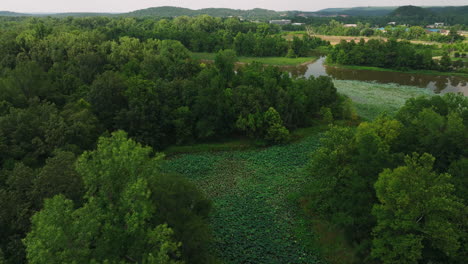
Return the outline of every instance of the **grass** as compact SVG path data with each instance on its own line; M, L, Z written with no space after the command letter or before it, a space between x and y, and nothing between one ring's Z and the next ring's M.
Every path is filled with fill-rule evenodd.
M360 70L368 70L386 72L395 72L408 73L419 74L432 75L453 76L468 77L468 73L456 72L445 72L430 70L410 70L404 71L386 68L374 67L368 66L346 65L340 65L328 64L326 65L332 66L336 66L342 68Z
M254 148L243 150L192 153L173 156L163 164L163 170L182 174L196 184L213 202L213 211L210 219L214 237L213 250L226 263L310 263L321 263L318 250L307 246L306 240L312 240L316 236L308 229L301 229L300 210L294 195L307 180L308 175L305 169L311 154L318 147L320 135L328 126L317 126L313 128L301 130L298 134L306 137L291 144L262 148Z
M381 39L385 41L387 40L387 38L378 36L367 37L363 36L347 36L325 35L315 35L315 36L327 41L328 41L333 45L339 44L342 40L350 41L353 40L356 42L360 42L360 39L364 39L366 42L371 39ZM290 32L285 32L283 35L284 38L288 40L292 40L294 36L298 36L299 37L306 33L303 31L292 31ZM416 40L410 40L410 42L415 44L434 45L441 46L441 43L437 42L428 41Z
M468 62L468 58L464 57L466 58L457 57L459 58L452 57L451 60L454 61L459 61Z
M213 152L222 151L228 151L243 150L256 147L256 141L246 138L241 138L239 139L232 139L224 140L221 142L213 142L205 143L190 145L177 146L177 145L169 147L164 151L167 156L170 156L178 154L187 153Z
M339 93L345 94L352 99L356 108L358 115L367 120L372 120L380 114L383 113L394 114L400 107L404 105L405 101L410 98L420 96L431 96L435 94L428 89L414 87L412 86L405 86L394 84L382 84L358 81L340 80L334 80L334 83Z
M296 58L276 57L241 57L243 56L238 57L239 63L246 63L259 62L266 65L289 66L298 65L315 61L318 57L300 57ZM193 52L192 57L197 60L207 60L212 61L215 59L216 53L197 53Z

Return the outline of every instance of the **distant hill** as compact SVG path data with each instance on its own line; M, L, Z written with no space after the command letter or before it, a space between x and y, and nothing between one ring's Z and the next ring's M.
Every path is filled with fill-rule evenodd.
M415 6L408 5L410 6L405 6L399 7L395 10L389 14L389 16L394 17L427 17L435 14L430 10L429 9Z
M167 6L137 10L132 12L115 14L116 13L62 13L34 14L18 13L6 11L0 11L0 16L39 16L66 17L70 16L77 17L104 16L121 16L144 17L168 17L189 16L208 15L216 17L227 17L231 16L254 20L265 20L279 18L284 15L291 17L299 15L312 16L336 16L340 15L370 17L380 16L384 17L408 17L412 19L429 18L433 19L435 15L439 20L454 24L453 18L456 17L463 24L467 23L468 6L426 7L407 6L399 7L364 7L342 8L329 8L314 12L300 11L276 11L258 8L250 10L245 10L222 8L210 8L195 10L186 8Z
M468 16L468 5L466 6L458 6L438 7L429 7L425 8L427 9L438 15L451 15L464 16Z
M13 12L7 11L0 11L0 16L14 16L12 17L17 16L30 16L29 14L25 14Z
M270 10L256 8L251 10L243 10L223 8L210 8L195 10L185 8L165 6L163 7L158 7L139 10L128 13L121 15L135 16L142 17L146 16L167 17L188 16L209 15L215 17L219 17L240 16L245 18L258 19L266 19L280 16L278 12Z
M86 12L82 13L76 12L72 12L70 13L64 13L48 14L44 14L43 16L62 17L87 17L104 16L109 16L118 15L118 13L90 13Z
M385 16L389 14L396 9L398 8L396 7L354 7L352 8L330 8L321 10L316 12L316 13L326 15L338 15L359 16Z

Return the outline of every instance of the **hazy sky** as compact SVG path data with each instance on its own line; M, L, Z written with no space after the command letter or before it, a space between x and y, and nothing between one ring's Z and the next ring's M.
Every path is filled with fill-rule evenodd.
M293 10L314 11L325 8L334 7L375 6L390 6L413 5L424 6L435 5L439 6L444 5L466 5L468 0L365 0L0 0L0 10L14 11L19 12L124 12L151 7L164 6L172 6L185 7L195 9L210 7L223 7L240 9L263 8L277 10Z

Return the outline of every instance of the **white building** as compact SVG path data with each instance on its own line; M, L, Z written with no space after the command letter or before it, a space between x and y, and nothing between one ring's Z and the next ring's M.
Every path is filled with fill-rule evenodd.
M291 24L292 21L291 20L287 20L284 19L280 20L270 20L269 23L272 24L283 25L287 25Z

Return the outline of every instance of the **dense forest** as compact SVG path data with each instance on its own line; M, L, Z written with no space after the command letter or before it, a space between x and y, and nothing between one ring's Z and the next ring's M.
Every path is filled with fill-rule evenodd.
M211 258L206 248L209 238L206 223L210 203L183 179L157 173L157 156L152 150L159 151L170 145L187 143L236 135L243 135L257 139L264 145L288 141L289 130L310 125L325 112L340 118L350 115L349 100L337 94L330 77L295 79L276 68L253 64L235 71L236 52L232 50L220 50L214 64L202 64L191 59L189 50L175 39L182 38L193 46L220 31L219 26L228 27L230 22L204 16L188 20L162 21L100 18L7 20L2 22L0 40L1 67L0 86L0 164L2 168L0 181L1 213L1 251L6 263L24 263L26 256L30 263L58 263L119 262L167 263L164 259L171 257L173 263L183 260L193 263L209 263ZM260 36L264 39L276 41L261 24L255 31L266 30L261 33L251 33L252 24L238 24L239 28L224 32L233 36ZM268 44L252 47L237 46L236 37L229 44L241 52L250 48L275 48ZM279 39L286 51L294 47L303 52L298 38L293 45ZM73 227L69 232L61 233L50 230L63 230L64 225ZM115 232L124 226L129 227L126 234ZM186 38L203 33L195 39ZM122 240L129 243L117 246ZM176 30L177 24L185 29ZM42 213L33 215L43 207ZM154 215L154 205L159 211ZM22 241L28 231L28 237Z
M347 238L357 244L362 263L373 263L377 258L382 263L465 263L468 256L467 245L468 237L466 220L468 209L466 205L467 188L468 102L466 97L449 94L442 97L422 98L409 99L394 117L382 116L371 122L361 123L357 128L341 127L334 127L327 132L320 148L313 157L310 163L310 185L305 188L305 198L311 211L317 213L334 224L343 228Z
M0 18L0 263L144 263L148 264L225 263L213 250L214 240L210 223L213 202L202 188L183 176L163 170L164 151L171 146L201 143L235 138L250 139L258 149L294 142L292 134L300 129L335 123L324 133L318 150L305 158L311 160L307 170L307 184L303 184L295 201L306 208L308 217L317 216L344 230L347 240L356 245L360 263L463 263L468 253L466 186L468 131L468 99L456 94L409 99L395 116L383 115L373 121L360 123L350 98L339 93L330 77L297 78L279 68L258 63L236 66L238 55L263 56L307 56L318 46L330 47L330 43L307 35L287 40L279 35L281 27L261 23L242 22L234 18L222 19L204 15L196 17L178 17L173 19L88 17L84 18ZM330 60L336 63L380 66L393 68L424 69L444 66L433 61L429 50L404 42L370 41L366 43L344 42L330 49ZM191 52L217 52L214 62L193 60ZM250 256L242 250L232 255L244 254L247 263ZM179 171L192 169L183 163ZM251 232L248 225L241 231Z

